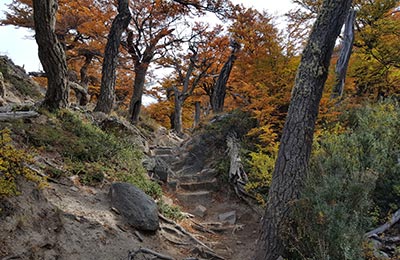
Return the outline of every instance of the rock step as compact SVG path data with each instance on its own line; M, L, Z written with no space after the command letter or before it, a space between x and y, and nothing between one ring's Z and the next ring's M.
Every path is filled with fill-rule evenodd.
M187 204L194 207L199 204L203 204L205 205L211 202L212 196L211 192L209 191L198 191L194 192L178 192L176 195L179 201L185 204Z
M171 147L157 147L153 149L152 150L153 154L156 155L174 155L174 149Z
M155 157L162 159L164 161L171 167L178 161L180 161L180 160L179 156L175 155L163 154L165 155L156 155Z
M179 171L175 174L180 177L177 178L180 183L184 183L203 182L209 182L214 180L217 174L217 173L215 170L211 169L205 169L200 172L193 174L189 174L181 175L180 176Z
M214 191L218 190L219 186L216 178L214 178L210 181L194 182L183 183L179 183L179 188L186 191Z

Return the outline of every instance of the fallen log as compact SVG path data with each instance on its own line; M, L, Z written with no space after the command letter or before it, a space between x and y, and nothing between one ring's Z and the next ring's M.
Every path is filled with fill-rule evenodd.
M0 121L7 121L21 119L31 118L39 116L39 114L35 111L16 111L12 112L1 112L0 115Z
M373 235L377 235L381 234L390 228L400 220L400 209L393 214L390 220L377 228L373 230L366 233L365 236L366 237L368 238L372 236Z

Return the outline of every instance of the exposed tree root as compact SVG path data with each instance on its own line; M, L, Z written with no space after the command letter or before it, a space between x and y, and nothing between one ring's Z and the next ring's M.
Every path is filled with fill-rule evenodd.
M135 260L136 255L141 254L139 253L145 254L149 254L154 256L158 258L158 259L167 260L175 260L175 259L171 257L157 252L147 248L139 248L138 250L129 252L128 256L128 260Z

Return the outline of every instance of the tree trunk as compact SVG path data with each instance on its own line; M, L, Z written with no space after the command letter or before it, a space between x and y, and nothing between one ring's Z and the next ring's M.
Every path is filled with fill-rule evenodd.
M84 94L80 93L76 95L79 103L79 105L84 106L88 103L90 98L88 94L88 90L89 78L87 74L87 71L95 55L94 52L91 52L87 50L83 50L82 52L84 52L85 61L83 65L80 70L80 84L84 89L86 93L87 94Z
M183 104L186 98L185 98L184 94L180 92L176 86L173 86L174 96L174 106L173 119L173 123L172 125L174 130L177 134L181 134L182 132L182 110Z
M68 96L69 94L67 82L67 68L66 57L62 46L58 41L55 33L56 13L58 8L58 4L57 0L34 0L33 3L35 30L35 38L38 45L38 52L40 60L47 75L48 81L48 86L44 100L42 105L51 110L67 107L68 105Z
M142 103L142 98L144 90L145 81L146 73L147 75L148 64L144 64L140 63L142 64L135 65L135 72L134 89L133 94L131 98L130 104L129 111L130 120L132 124L136 124L138 121Z
M196 128L199 124L200 123L201 109L200 104L202 104L198 101L196 101L195 104L195 109L194 120L193 127Z
M123 32L127 27L131 19L131 14L129 8L129 0L118 0L118 14L114 20L112 24L110 32L108 38L105 50L102 72L101 86L99 99L95 108L95 111L103 112L108 114L111 112L115 97L116 66L117 66L118 53L121 40L121 36Z
M219 113L223 111L224 103L226 92L226 85L230 75L234 63L236 59L236 54L240 47L239 43L233 42L232 45L232 50L230 55L228 59L225 63L220 73L216 83L214 89L211 100L211 105L214 113Z
M336 98L342 96L346 77L346 74L351 54L354 40L354 24L356 15L356 11L352 9L349 13L345 24L344 37L341 50L339 59L338 59L335 70L336 76L336 80L335 85L332 91L332 98Z
M293 90L289 109L284 128L278 155L268 196L267 206L263 220L261 232L257 243L255 256L255 260L276 260L285 254L285 236L286 226L290 221L290 208L293 202L299 198L307 172L307 168L311 151L314 129L324 85L327 78L329 65L335 42L350 8L351 0L324 0L322 8L313 28L308 42L304 50L297 74L295 85Z

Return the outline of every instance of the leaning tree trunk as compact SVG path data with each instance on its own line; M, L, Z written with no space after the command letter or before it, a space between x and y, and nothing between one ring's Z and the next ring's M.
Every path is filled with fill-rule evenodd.
M132 124L136 124L138 122L142 103L142 98L144 90L145 80L147 72L148 66L148 64L137 64L139 65L135 65L135 71L134 90L131 99L130 103L129 112L130 120Z
M336 76L336 80L335 85L332 91L332 98L336 98L342 96L346 77L346 74L351 54L354 41L354 25L356 14L356 12L353 8L349 13L345 24L344 37L340 54L339 58L337 62L335 70Z
M105 50L102 72L101 86L99 99L95 108L95 111L103 112L108 114L111 112L115 97L115 92L116 70L118 54L122 34L128 26L131 19L131 14L129 8L129 0L118 0L118 14L114 20L112 24L110 32L108 38Z
M335 43L351 5L352 0L324 0L321 11L315 23L303 53L301 62L299 66L288 113L284 127L272 181L268 196L268 200L254 259L259 260L277 260L280 256L284 257L286 243L284 234L287 230L287 225L290 221L291 205L299 198L307 172L307 167L311 151L314 130L319 108L319 104L327 77L331 57Z
M38 45L38 52L40 60L47 75L48 81L48 86L44 100L42 105L50 110L62 108L68 106L68 98L69 92L67 82L67 68L66 57L62 46L58 41L55 33L56 15L58 4L57 0L34 0L33 3L35 30L35 38Z
M241 46L237 43L233 41L231 44L232 46L232 50L230 55L228 59L225 63L219 75L212 94L211 103L212 109L214 113L219 113L223 111L224 103L226 92L226 85L228 81L234 63L237 57L236 54L240 47Z

